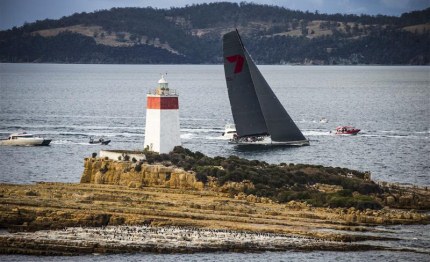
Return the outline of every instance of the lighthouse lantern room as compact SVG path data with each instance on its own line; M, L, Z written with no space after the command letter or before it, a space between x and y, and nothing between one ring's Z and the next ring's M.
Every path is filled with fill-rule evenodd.
M147 95L146 127L145 128L145 138L144 147L152 151L162 153L169 153L176 146L181 145L180 136L179 111L178 95L176 91L168 88L168 83L163 75L162 75L155 90L150 90Z

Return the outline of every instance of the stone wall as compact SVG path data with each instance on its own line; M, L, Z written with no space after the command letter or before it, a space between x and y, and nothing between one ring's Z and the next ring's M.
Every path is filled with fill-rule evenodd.
M204 189L204 183L197 181L194 173L187 172L181 169L159 165L150 165L139 162L134 163L129 161L116 161L97 158L86 158L84 164L84 171L81 177L81 183L121 185L138 188L146 186L182 189L193 189L200 190Z
M126 157L127 155L130 160L134 158L138 161L145 160L146 160L146 156L142 153L132 151L118 150L101 150L99 154L101 159L102 157L103 159L107 158L113 160L117 160L122 159L123 161Z

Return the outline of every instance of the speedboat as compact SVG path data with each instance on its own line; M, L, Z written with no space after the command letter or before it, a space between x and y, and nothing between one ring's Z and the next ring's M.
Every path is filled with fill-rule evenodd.
M52 140L39 137L24 132L22 133L13 133L9 135L8 139L4 139L0 140L0 145L21 146L48 146Z
M96 144L107 145L112 141L110 140L105 140L102 138L101 138L97 140L92 139L94 138L90 138L89 143L92 144Z
M338 135L356 135L360 130L361 129L357 129L351 126L338 126L336 129L335 134Z
M227 124L225 127L224 133L222 135L224 138L229 139L233 139L234 136L237 135L235 124Z

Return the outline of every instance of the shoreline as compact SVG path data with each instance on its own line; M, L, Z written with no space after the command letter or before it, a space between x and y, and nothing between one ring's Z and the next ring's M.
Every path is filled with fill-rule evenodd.
M7 229L10 233L0 233L0 254L53 255L73 255L99 253L132 253L136 252L179 253L228 251L240 252L281 251L289 250L308 251L326 250L340 251L390 250L430 254L430 248L398 247L398 243L407 239L393 229L378 228L393 225L430 225L430 215L414 211L385 208L381 210L360 210L340 208L320 208L293 201L285 204L254 202L250 199L231 198L228 194L209 190L199 191L188 189L178 189L153 187L133 188L115 185L51 183L39 183L28 185L0 184L0 228ZM149 238L144 238L133 231L156 232ZM170 245L169 239L181 244L176 249ZM107 231L116 229L119 233L113 235ZM141 240L131 242L126 238L134 238ZM258 242L259 236L264 240ZM107 238L96 238L103 235ZM219 237L217 232L225 237Z
M7 254L50 255L63 255L70 256L84 254L109 254L142 252L161 253L186 253L209 252L251 252L284 251L290 250L299 251L367 251L372 250L403 251L430 254L411 248L397 248L366 244L346 242L330 241L307 237L282 234L248 232L240 231L175 227L127 226L110 226L106 227L92 228L77 227L60 230L46 230L30 233L0 234L0 243L4 246L10 243L9 247L0 249L0 253Z

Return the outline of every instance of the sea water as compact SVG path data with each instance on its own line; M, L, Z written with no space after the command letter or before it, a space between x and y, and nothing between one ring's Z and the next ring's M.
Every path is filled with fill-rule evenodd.
M0 137L7 137L11 132L24 131L40 135L53 140L50 147L0 147L0 182L23 183L43 181L78 182L83 170L83 158L102 149L143 149L145 131L146 93L156 87L161 74L167 73L170 88L176 89L179 93L181 139L184 147L212 156L226 156L233 155L275 163L303 163L344 167L371 172L373 179L395 183L408 183L426 186L430 185L430 67L398 66L260 66L261 71L292 118L312 144L307 147L247 147L231 145L221 136L225 125L233 122L222 65L69 65L47 64L0 64ZM351 125L362 130L357 136L338 136L330 132L340 125ZM88 144L90 137L110 139L111 143L106 146ZM320 123L321 118L327 118L329 123Z
M145 126L146 92L156 87L161 74L165 74L170 87L179 91L181 138L184 147L212 156L224 156L235 155L246 158L262 160L272 163L303 163L344 167L370 172L374 180L430 186L430 66L259 66L262 73L289 114L312 144L306 147L247 147L231 145L222 136L225 124L233 122L222 65L69 65L47 64L0 64L0 136L7 137L10 133L26 131L52 140L50 147L0 147L0 183L30 183L42 181L69 182L79 182L83 169L83 159L102 149L143 149ZM177 260L194 261L198 260L259 261L267 257L274 261L289 260L361 260L362 256L376 259L393 260L417 257L417 261L421 260L421 255L386 251L342 253L336 252L233 254L227 253L184 255L127 255L101 256L110 260ZM351 125L362 130L357 136L337 136L332 132L338 125ZM113 140L109 145L92 145L88 143L90 137ZM327 118L329 123L320 123L321 118ZM98 259L90 255L89 260Z
M58 262L56 261L69 262L75 261L90 262L106 261L115 262L154 262L158 261L169 262L200 262L198 261L213 262L225 261L232 262L261 262L265 261L276 262L292 262L325 261L329 262L334 261L346 261L350 262L369 261L389 262L410 261L429 261L430 257L429 255L414 253L402 252L377 251L355 252L339 252L325 251L303 252L288 251L284 252L239 253L224 252L210 253L182 254L129 254L107 255L98 255L98 254L75 257L60 257L56 256L52 257L21 256L0 256L3 261L28 262L44 261L45 262Z

